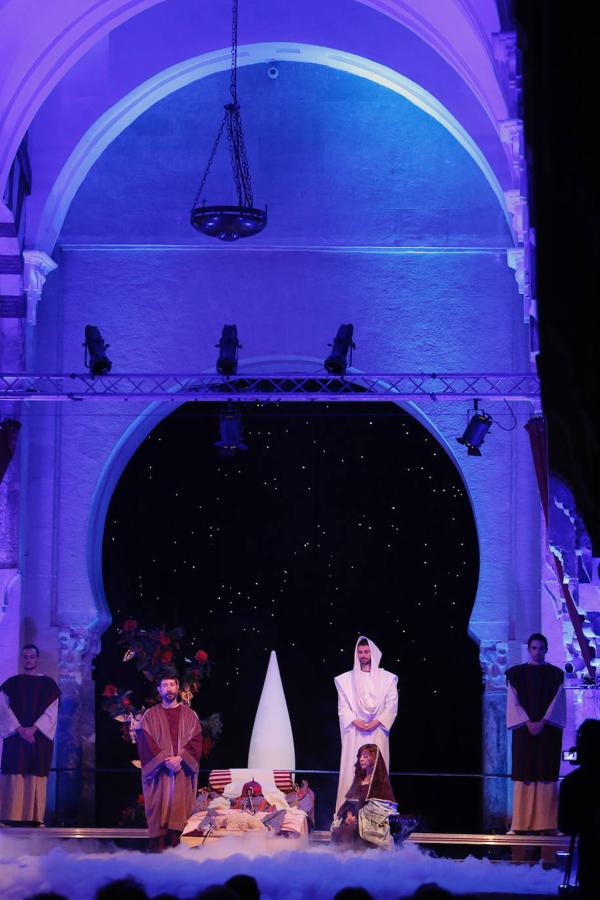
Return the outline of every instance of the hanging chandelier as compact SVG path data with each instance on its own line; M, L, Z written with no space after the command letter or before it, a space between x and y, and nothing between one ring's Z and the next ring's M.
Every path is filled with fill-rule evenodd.
M232 34L230 87L231 101L225 105L225 113L220 125L194 201L191 213L191 225L206 235L230 242L240 238L254 235L262 231L267 222L267 210L261 210L254 207L250 172L244 141L237 91L238 16L238 0L232 0ZM221 204L208 206L200 199L206 183L220 142L225 130L227 135L234 183L237 195L238 204L234 206Z

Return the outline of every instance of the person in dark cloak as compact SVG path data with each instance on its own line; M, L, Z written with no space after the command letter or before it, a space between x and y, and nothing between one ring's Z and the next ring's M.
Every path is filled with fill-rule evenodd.
M519 834L534 833L555 833L558 826L558 781L561 757L562 734L566 721L566 706L563 685L564 677L563 670L544 661L549 646L546 637L538 632L528 638L529 661L509 668L506 673L507 683L507 726L512 732L512 770L511 777L514 782L512 832Z
M600 720L588 719L583 722L577 732L576 748L578 768L566 776L561 783L559 795L558 823L561 831L566 834L579 836L579 857L578 874L581 900L595 900L598 895L598 882L597 867L600 856Z
M389 849L393 846L387 816L397 812L396 802L385 763L380 748L374 744L364 744L359 748L356 761L354 780L346 794L346 798L338 810L332 828L332 842L344 848L362 849L377 846ZM378 829L366 828L366 813L373 811L381 820L380 834L376 833ZM373 817L368 817L371 826Z
M23 674L10 677L0 687L0 736L3 740L0 773L0 820L10 825L29 825L38 826L43 823L46 804L47 783L52 757L60 693L57 683L51 678L38 672L39 650L34 644L27 644L22 649Z

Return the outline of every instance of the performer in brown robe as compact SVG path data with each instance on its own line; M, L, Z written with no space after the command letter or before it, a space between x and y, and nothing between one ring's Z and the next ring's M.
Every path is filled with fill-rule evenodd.
M192 811L196 794L199 766L202 750L202 733L198 716L187 706L178 702L179 683L176 677L169 674L162 676L156 686L162 703L147 710L140 721L136 733L137 742L142 768L142 782L151 851L158 852L179 844L181 833Z
M374 744L365 744L358 749L354 779L341 806L336 813L336 819L332 828L332 841L347 848L352 847L356 849L374 846L359 835L359 812L371 800L378 800L395 805L396 803L386 766L380 748Z
M0 687L0 736L3 740L0 782L0 820L12 825L40 825L44 820L48 776L52 757L60 690L52 678L38 673L39 651L34 644L23 646L22 655L23 674L10 677Z
M565 725L566 709L563 687L564 676L562 670L545 662L548 644L544 635L537 633L531 635L528 641L529 662L507 669L507 726L512 732L512 779L514 783L513 816L511 830L516 833L551 832L557 830L558 785L563 729Z

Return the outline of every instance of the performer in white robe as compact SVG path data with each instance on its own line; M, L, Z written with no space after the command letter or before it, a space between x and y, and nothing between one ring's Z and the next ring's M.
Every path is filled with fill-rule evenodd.
M380 663L382 655L378 647L366 637L360 636L355 647L353 670L338 675L334 680L338 695L338 709L342 746L336 810L340 808L353 781L358 750L365 743L378 745L389 772L389 732L396 717L398 704L397 685L397 676L381 668Z

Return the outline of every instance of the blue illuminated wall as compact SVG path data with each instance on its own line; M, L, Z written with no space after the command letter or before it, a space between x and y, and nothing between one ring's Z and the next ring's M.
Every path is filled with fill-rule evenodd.
M174 363L190 371L212 362L212 341L223 320L234 317L244 337L246 355L285 354L319 355L340 318L351 318L361 338L357 363L366 370L492 370L528 367L514 279L504 253L511 240L503 211L478 166L445 129L404 98L364 79L318 66L279 63L280 77L272 81L262 65L241 70L240 87L256 204L269 202L269 228L251 241L228 248L197 235L189 226L188 213L227 95L228 74L213 75L161 101L137 120L109 147L83 183L64 225L60 261L64 289L66 366L75 368L79 360L78 341L84 310L100 319L115 342L117 367L171 369ZM225 147L206 191L207 200L233 200ZM492 315L495 340L481 340ZM177 321L187 323L176 338ZM144 328L150 318L156 328Z
M270 227L255 243L306 242L342 245L505 247L510 239L503 213L477 166L444 128L406 99L370 81L322 66L277 62L278 79L268 78L266 65L240 69L239 90L256 202L268 202L271 215ZM105 152L79 192L63 228L61 241L133 241L198 243L189 229L186 213L193 199L228 96L229 73L222 72L198 81L157 103L122 133ZM206 195L231 195L227 153L219 153Z

